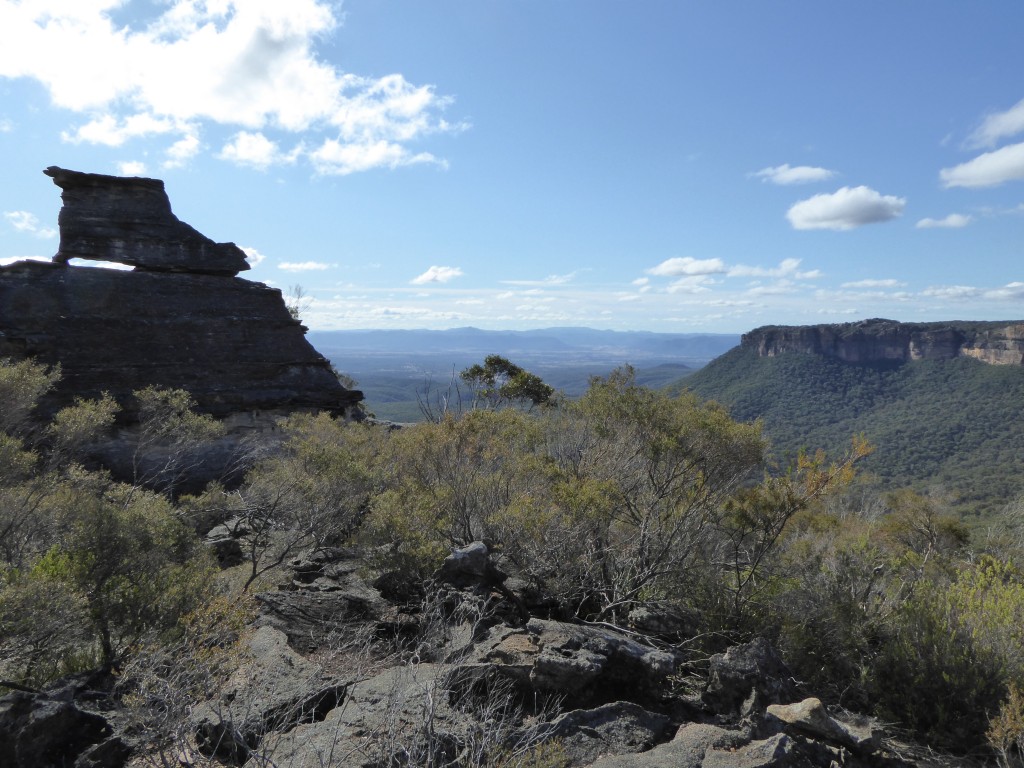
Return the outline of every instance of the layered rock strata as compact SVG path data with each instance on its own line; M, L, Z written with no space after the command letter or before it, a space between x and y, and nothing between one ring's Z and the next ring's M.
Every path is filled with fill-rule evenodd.
M54 260L62 264L73 258L121 263L145 270L233 276L249 268L244 252L233 243L216 243L173 215L162 180L136 177L128 178L78 172L51 166L44 171L62 191L62 208L59 215L60 245Z
M809 326L767 326L756 329L742 336L741 346L755 350L760 357L771 357L789 353L817 354L837 358L852 363L900 363L916 360L947 360L959 357L970 357L989 364L1006 365L1024 365L1024 321L905 323L881 319L871 319L853 323Z
M53 169L46 170L63 189L65 205L60 214L61 249L53 263L21 261L0 269L0 358L29 358L61 367L61 380L45 405L53 408L107 391L128 406L131 392L151 385L189 390L202 411L218 416L251 411L309 409L342 412L362 399L361 393L347 390L338 381L329 362L306 341L303 326L290 315L279 290L233 276L246 265L232 254L238 247L214 243L171 215L162 183L151 179L124 179ZM72 266L63 262L72 255L136 265L133 271Z

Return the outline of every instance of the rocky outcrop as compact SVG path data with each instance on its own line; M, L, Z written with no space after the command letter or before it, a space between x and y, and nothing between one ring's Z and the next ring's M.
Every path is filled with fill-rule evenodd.
M741 347L755 350L760 357L771 357L791 353L818 354L858 364L889 363L897 364L915 360L947 360L959 357L969 357L991 364L1024 365L1024 321L920 323L904 323L881 319L871 319L853 323L809 326L767 326L756 329L742 336Z
M62 264L73 258L117 262L147 270L166 272L181 272L233 276L249 268L243 251L233 243L216 243L173 215L162 180L136 177L128 178L78 172L51 166L44 171L62 190L63 207L59 215L60 245L54 260Z
M61 245L54 263L20 262L0 268L0 358L31 358L61 368L62 379L45 405L55 409L79 397L96 397L106 390L130 409L132 391L152 385L189 390L202 412L223 416L234 413L274 410L317 409L340 413L361 400L361 394L343 388L327 361L304 338L304 327L289 314L279 290L233 276L246 267L243 253L232 244L216 244L173 217L161 182L150 179L123 179L51 168L47 171L63 189L64 207L60 213ZM89 268L64 264L70 256L134 264L134 271Z
M477 583L453 592L451 583L441 585L440 601L416 607L389 604L360 579L373 573L353 550L311 551L291 561L281 575L292 577L278 591L260 594L261 617L232 654L239 665L209 699L191 704L171 743L160 743L165 764L308 768L377 768L383 765L555 765L567 768L905 768L936 764L905 761L872 722L828 711L821 701L801 695L770 643L760 638L710 658L701 694L677 677L681 655L614 628L534 619L524 627L507 625L492 612L494 595L481 601ZM39 693L19 692L0 699L0 765L117 768L157 761L154 740L138 729L142 721L118 716L118 689L106 694L84 678ZM337 596L340 601L320 604L308 598ZM395 611L403 613L409 625L400 630Z
M79 675L60 681L44 691L19 690L0 698L0 764L6 768L61 768L72 765L78 768L116 768L125 765L133 749L119 734L114 734L112 725L104 715L94 709L108 696L110 679L102 676Z

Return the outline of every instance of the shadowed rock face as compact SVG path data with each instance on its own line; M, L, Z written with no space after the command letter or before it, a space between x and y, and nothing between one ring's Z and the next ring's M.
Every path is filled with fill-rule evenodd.
M49 365L61 365L62 379L46 405L54 409L81 397L97 397L105 390L127 405L132 391L151 385L189 390L202 411L218 416L242 411L316 409L339 413L363 399L361 394L341 387L328 362L305 340L304 327L289 314L279 290L232 276L237 266L214 275L206 258L214 249L198 246L203 242L221 248L172 216L173 225L158 221L152 229L144 227L145 215L129 215L137 226L132 237L119 240L118 261L138 264L134 271L88 268L61 263L19 262L0 269L0 358L34 358ZM126 203L128 211L156 210L159 201L171 215L161 181L91 175L51 168L46 171L59 183L66 182L61 220L63 253L70 233L113 231L119 225L105 224L99 212ZM153 269L153 254L178 254L173 267ZM73 242L101 242L98 237L84 235ZM114 260L109 252L94 251L92 257ZM71 204L68 198L84 191L86 196Z
M1024 363L1024 322L1016 321L924 323L903 323L879 318L846 324L806 326L768 326L756 329L742 337L741 346L756 350L760 357L770 357L790 353L818 354L836 358L852 363L901 363L919 359L945 360L961 357L972 357L986 363L1017 365Z
M162 180L143 178L127 178L77 172L51 166L44 171L62 190L63 206L59 216L60 246L54 260L62 264L72 258L116 262L147 270L233 276L249 268L243 251L232 243L216 243L173 215Z

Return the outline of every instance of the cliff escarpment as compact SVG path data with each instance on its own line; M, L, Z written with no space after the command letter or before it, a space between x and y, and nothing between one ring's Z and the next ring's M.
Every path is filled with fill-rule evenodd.
M202 411L217 416L263 410L317 409L340 413L361 400L361 393L343 388L326 359L305 340L305 329L289 312L279 290L235 276L247 267L243 252L232 243L215 243L175 217L160 180L87 174L51 167L45 171L62 190L63 205L59 218L61 244L51 263L24 261L0 268L0 358L29 359L61 368L61 379L46 405L52 408L108 392L125 404L133 391L150 386L186 389ZM70 265L71 258L123 263L134 268L130 271Z
M857 364L900 363L916 360L949 360L961 357L968 357L993 365L1024 365L1024 321L902 323L883 319L870 319L852 323L805 326L763 326L742 336L741 347L755 351L759 357L774 357L790 353L817 354Z

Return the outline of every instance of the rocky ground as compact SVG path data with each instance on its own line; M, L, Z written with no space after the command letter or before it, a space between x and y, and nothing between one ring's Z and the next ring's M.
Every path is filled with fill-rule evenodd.
M42 692L16 691L0 700L0 765L14 768L224 765L289 768L396 766L593 766L601 768L756 768L760 766L896 766L957 764L915 756L873 722L829 710L794 680L770 644L760 638L698 663L677 648L611 627L560 622L529 615L534 608L516 597L515 584L505 585L484 544L478 543L452 554L422 601L397 600L384 577L368 583L362 557L348 549L313 553L289 562L283 586L257 595L259 614L243 636L240 664L205 701L189 701L176 716L169 693L163 706L170 728L144 731L128 712L133 704L125 679L102 675L70 677Z

